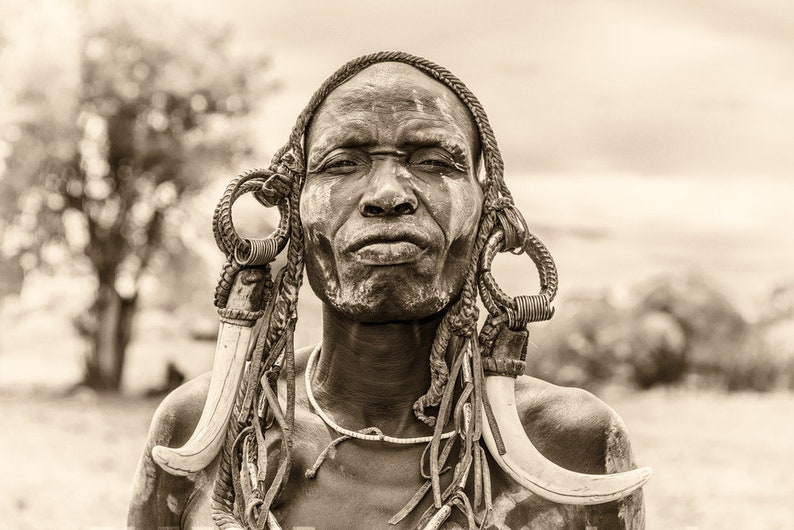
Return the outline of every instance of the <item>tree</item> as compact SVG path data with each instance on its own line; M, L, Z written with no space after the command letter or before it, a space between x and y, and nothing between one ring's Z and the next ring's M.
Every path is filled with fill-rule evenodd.
M4 203L0 220L5 258L20 264L23 271L46 265L64 266L72 257L85 266L96 279L95 303L78 322L90 345L85 364L85 384L100 390L118 390L142 277L163 245L171 212L189 194L202 188L213 171L226 166L249 151L242 121L268 86L262 83L266 58L236 51L229 30L177 13L169 13L163 4L87 3L78 8L65 4L77 22L73 44L59 47L57 61L42 71L28 65L23 81L5 92L16 111L5 133L6 155L0 188Z

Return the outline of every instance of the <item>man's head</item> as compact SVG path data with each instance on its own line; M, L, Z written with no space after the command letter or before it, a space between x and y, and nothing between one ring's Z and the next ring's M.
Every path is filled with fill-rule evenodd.
M305 238L305 255L309 282L322 300L353 319L364 321L410 320L429 316L445 308L459 294L464 281L482 209L483 195L478 179L480 152L479 132L469 110L452 90L413 67L402 63L384 62L367 67L327 95L314 115L305 133L305 157L306 177L300 205Z

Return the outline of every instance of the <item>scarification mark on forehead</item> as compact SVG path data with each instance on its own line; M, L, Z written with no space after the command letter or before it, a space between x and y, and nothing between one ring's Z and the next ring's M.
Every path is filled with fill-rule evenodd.
M424 111L424 105L422 102L417 90L414 88L413 90L412 88L412 93L413 99L417 109L420 113Z

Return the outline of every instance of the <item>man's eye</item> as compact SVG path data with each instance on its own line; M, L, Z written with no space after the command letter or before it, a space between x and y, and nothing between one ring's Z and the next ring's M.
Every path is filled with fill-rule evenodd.
M442 173L449 176L459 173L466 173L466 167L450 159L444 158L434 157L432 158L424 158L412 161L410 165L419 171L423 171L435 173Z
M410 165L417 166L421 169L433 170L446 169L454 169L454 162L446 157L437 153L422 153L411 158Z
M329 163L325 166L326 168L349 167L357 165L354 161L350 160L339 160L337 161L333 161Z
M336 158L330 160L323 165L321 171L343 173L352 171L361 165L360 161L349 158Z
M414 153L410 160L410 165L420 170L436 172L441 171L456 172L465 172L466 168L460 164L448 153L444 150L439 148L423 148Z
M432 167L449 168L454 167L450 163L445 160L439 159L427 159L416 162L417 165Z

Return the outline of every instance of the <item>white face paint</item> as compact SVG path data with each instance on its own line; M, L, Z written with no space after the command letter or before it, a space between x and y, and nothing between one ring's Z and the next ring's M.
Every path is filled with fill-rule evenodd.
M182 508L178 500L173 494L169 493L166 498L166 503L168 508L170 512L177 515L181 514Z
M477 179L478 133L468 110L450 90L410 66L396 63L383 63L369 67L332 92L317 111L306 135L307 177L301 200L301 218L306 236L306 258L309 281L320 298L351 318L363 321L411 320L426 317L443 309L461 292L482 207L482 192Z
M331 210L331 189L327 186L315 186L308 190L304 190L301 199L302 204L309 204L312 206L308 210L301 206L301 215L303 223L313 225L322 222L325 213Z

